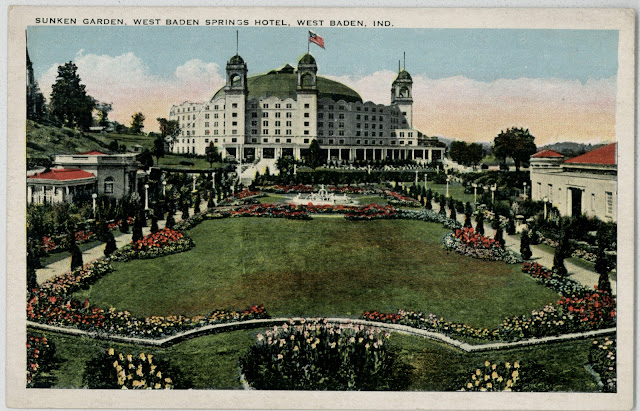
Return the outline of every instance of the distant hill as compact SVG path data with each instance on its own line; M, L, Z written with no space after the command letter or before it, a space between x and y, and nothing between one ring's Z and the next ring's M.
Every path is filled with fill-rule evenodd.
M150 149L153 145L153 139L145 136L97 133L90 133L74 130L70 128L39 124L32 121L27 121L26 128L27 162L28 167L39 165L48 166L56 154L72 154L94 150L110 152L110 145L115 141L119 146L124 144L128 148L138 144Z
M560 153L566 157L574 157L604 146L605 144L588 144L572 142L560 142L538 147L539 151L546 149L552 150Z

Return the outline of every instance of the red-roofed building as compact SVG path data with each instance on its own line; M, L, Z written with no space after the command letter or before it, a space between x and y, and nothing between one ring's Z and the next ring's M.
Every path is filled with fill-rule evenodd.
M144 178L144 173L138 171L138 163L136 159L136 154L108 154L98 151L91 151L85 153L70 155L57 155L53 163L57 166L49 171L27 175L28 203L47 203L70 202L94 194L104 195L119 198L131 195L138 192L139 181Z
M94 174L77 168L55 168L50 170L27 176L27 198L28 204L37 203L58 203L71 202L76 198L89 196L96 191L97 178Z
M594 216L606 221L617 221L616 209L617 205L617 145L613 143L573 158L566 159L561 154L551 150L545 150L537 153L530 157L531 198L536 201L547 201L557 208L563 216L576 216L581 215Z

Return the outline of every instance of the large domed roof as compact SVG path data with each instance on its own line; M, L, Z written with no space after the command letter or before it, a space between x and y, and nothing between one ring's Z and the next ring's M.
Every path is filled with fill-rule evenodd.
M291 98L296 99L296 75L291 65L287 65L280 70L273 70L266 74L251 76L247 78L248 97L258 99L275 96L281 99ZM348 102L362 102L362 98L356 91L345 85L339 82L319 76L317 76L317 83L318 99L325 98L330 98L336 101L341 100ZM213 99L224 96L224 91L221 87L215 94Z

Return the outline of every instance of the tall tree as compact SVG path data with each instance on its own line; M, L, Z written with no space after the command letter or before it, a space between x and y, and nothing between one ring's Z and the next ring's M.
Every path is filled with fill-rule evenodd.
M112 103L96 102L95 108L97 112L98 120L99 125L105 128L109 126L110 121L109 123L108 114L113 110Z
M165 142L164 138L160 135L159 135L155 138L154 143L153 155L156 157L156 164L158 164L159 160L159 158L164 157L165 151Z
M31 92L27 92L27 119L32 120L37 122L41 122L47 118L47 108L46 101L44 96L40 90L38 84L34 83L31 89Z
M52 87L50 106L52 115L60 121L63 125L74 128L88 129L91 125L93 120L92 113L95 106L95 100L86 93L85 85L81 84L81 80L77 72L77 66L71 61L58 67L58 72L56 80Z
M217 148L213 142L209 142L211 143L206 147L205 152L206 159L209 163L211 168L212 167L213 163L217 161L221 161L221 157L219 153Z
M508 157L512 158L515 164L516 171L519 171L521 165L527 166L529 161L529 157L536 153L536 146L534 142L534 137L530 134L528 129L524 129L514 127L501 132L494 140L493 147L493 152L496 158L505 163Z
M146 118L142 112L137 112L132 115L131 126L131 132L134 134L141 134L144 127L144 122Z
M322 156L322 151L319 144L317 140L312 140L308 150L307 161L308 166L314 169L321 166L325 163L325 159L323 155Z
M168 120L165 118L156 118L159 124L160 134L169 144L170 149L172 149L180 133L181 129L178 121L174 120Z

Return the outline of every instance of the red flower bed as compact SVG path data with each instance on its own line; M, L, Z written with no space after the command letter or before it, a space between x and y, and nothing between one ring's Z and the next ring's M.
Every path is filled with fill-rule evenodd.
M175 242L183 238L183 234L181 232L167 228L166 228L155 233L150 234L142 239L137 241L134 243L132 242L134 250L140 251L141 250L148 250L154 248L161 248L165 246Z
M598 327L610 322L616 318L616 299L607 292L596 290L595 292L591 292L580 296L570 297L564 297L558 301L558 305L562 306L567 311L575 316L579 322L587 324L592 327Z
M276 218L301 219L310 219L309 214L305 209L299 209L287 204L257 204L255 205L245 206L229 211L230 216L249 217L267 217Z
M375 203L360 207L355 207L352 211L345 213L345 218L352 220L362 220L385 219L390 219L396 217L396 211L392 206L388 205L380 205Z
M395 323L401 320L404 317L400 314L388 313L380 313L376 311L367 311L362 314L362 318L365 319L375 321L391 323Z
M43 251L47 253L55 249L56 249L57 245L54 242L50 237L44 236L41 243L41 248L42 246Z
M77 242L85 242L89 240L90 240L93 235L93 232L89 231L86 232L81 230L75 233L75 238Z
M31 386L34 378L38 373L49 366L54 354L54 348L45 337L38 337L31 335L27 335L27 340L26 344L27 350L27 386Z
M482 248L489 249L495 247L499 247L499 244L494 240L490 238L484 236L474 231L473 226L468 228L456 229L454 233L455 238L459 239L463 244L476 248Z
M552 271L537 263L525 262L522 267L522 271L530 275L535 278L539 278L546 279L550 278L552 274Z

